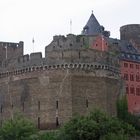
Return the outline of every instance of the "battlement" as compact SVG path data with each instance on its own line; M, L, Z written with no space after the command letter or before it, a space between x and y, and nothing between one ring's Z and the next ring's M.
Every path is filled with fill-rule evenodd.
M20 43L8 42L0 42L0 47L10 47L14 48L23 47L24 42L22 41L18 42Z
M71 34L70 34L66 37L58 36L56 41L56 39L54 39L45 49L45 60L47 64L51 64L68 63L72 62L75 63L90 63L95 62L103 64L108 64L118 68L119 65L118 58L117 58L119 54L114 55L116 51L116 50L120 50L116 48L116 49L113 50L113 48L111 51L111 47L108 47L108 42L109 40L105 38L102 38L102 36L92 36L78 35L78 36ZM114 53L107 53L110 51Z
M99 77L99 75L104 77L109 77L116 78L114 77L118 78L120 76L120 72L118 68L110 66L111 65L102 65L98 63L91 63L93 64L89 63L90 64L86 63L67 63L63 64L53 65L48 65L34 66L28 67L21 69L17 69L13 71L1 72L0 74L0 78L8 77L14 75L20 75L33 72L37 71L40 72L46 70L55 70L66 69L77 70L81 70L89 72L98 71L97 75L96 76L98 75ZM103 70L104 71L101 71L99 70ZM107 72L102 72L105 71Z
M19 43L5 42L0 42L0 62L4 61L5 60L18 58L18 57L23 55L23 50L24 44L21 40Z

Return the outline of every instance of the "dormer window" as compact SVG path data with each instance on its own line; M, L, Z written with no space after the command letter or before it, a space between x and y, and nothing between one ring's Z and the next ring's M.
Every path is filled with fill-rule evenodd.
M87 26L85 27L84 28L84 33L88 34L89 27Z

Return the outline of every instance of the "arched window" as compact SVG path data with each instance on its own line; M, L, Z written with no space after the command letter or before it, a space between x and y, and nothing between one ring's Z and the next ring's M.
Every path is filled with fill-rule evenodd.
M126 94L129 94L129 88L127 84L126 87Z
M140 96L140 86L137 86L136 89L136 95Z
M135 89L133 85L130 87L130 94L135 94Z
M125 72L123 77L125 81L126 80L129 80L128 72Z
M138 72L136 75L136 81L139 82L140 82L140 74Z
M132 72L130 75L130 81L134 81L134 74Z

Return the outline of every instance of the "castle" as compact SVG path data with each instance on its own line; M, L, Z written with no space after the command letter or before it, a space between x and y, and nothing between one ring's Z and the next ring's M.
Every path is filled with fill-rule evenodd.
M95 108L100 108L112 115L116 115L116 101L121 94L127 93L128 105L129 111L133 113L140 113L140 64L140 56L139 52L140 44L139 37L140 25L128 25L121 27L121 40L110 38L110 32L105 30L103 26L100 25L93 13L92 13L86 25L80 35L69 34L66 36L54 36L52 41L49 45L45 47L45 57L43 58L41 53L39 52L24 56L23 51L24 44L21 40L19 43L0 42L0 125L8 118L12 118L15 112L20 112L34 121L38 128L43 129L53 129L68 121L73 115L78 114L82 115L86 114Z

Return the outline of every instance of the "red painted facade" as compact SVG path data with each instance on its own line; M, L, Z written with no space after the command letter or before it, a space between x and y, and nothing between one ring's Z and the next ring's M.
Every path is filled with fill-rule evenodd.
M130 61L126 61L122 60L121 63L121 74L124 80L125 80L126 85L125 89L126 88L127 99L128 103L128 111L132 113L136 114L140 113L140 63Z
M108 51L108 44L106 40L103 36L104 35L99 35L101 36L97 36L95 41L93 41L93 43L91 47L91 48L101 51Z

